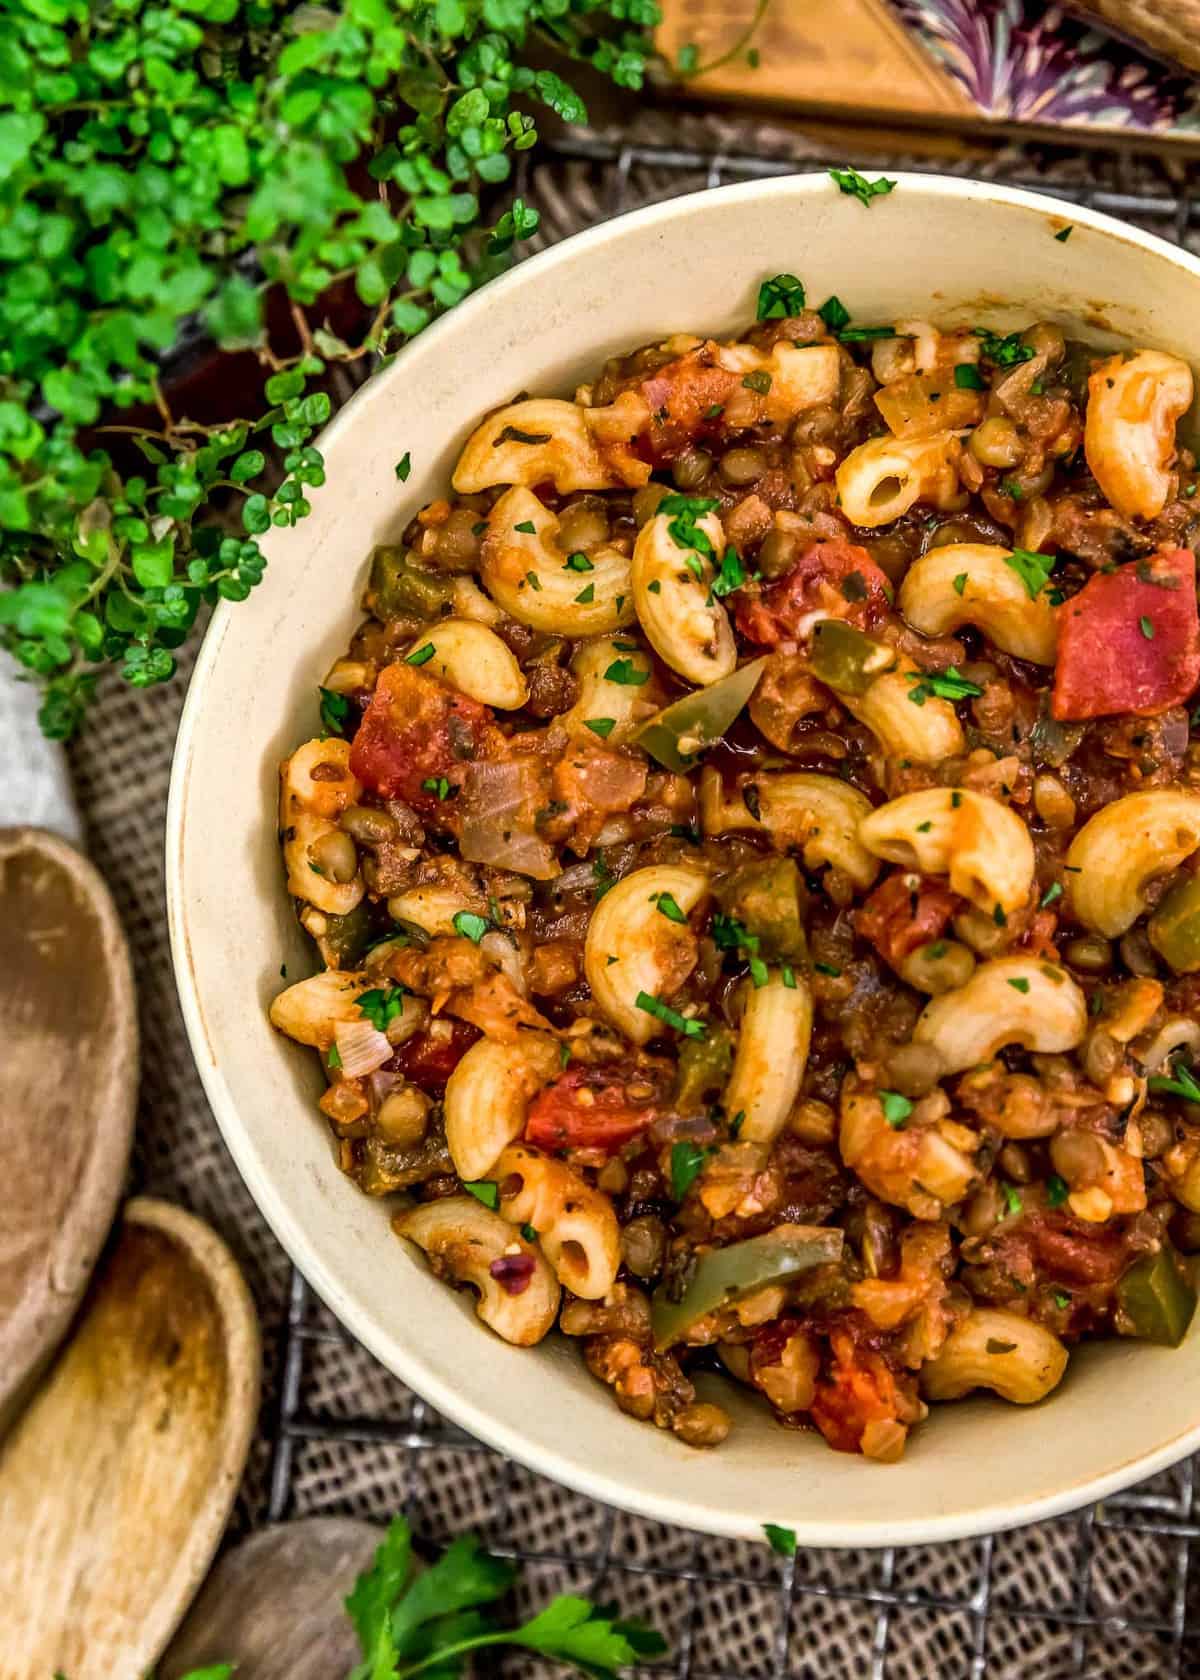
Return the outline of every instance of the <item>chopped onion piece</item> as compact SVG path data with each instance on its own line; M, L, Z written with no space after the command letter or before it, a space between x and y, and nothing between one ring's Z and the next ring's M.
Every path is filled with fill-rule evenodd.
M359 1077L373 1073L392 1056L393 1048L385 1034L379 1031L366 1019L337 1023L335 1039L343 1073L349 1077Z

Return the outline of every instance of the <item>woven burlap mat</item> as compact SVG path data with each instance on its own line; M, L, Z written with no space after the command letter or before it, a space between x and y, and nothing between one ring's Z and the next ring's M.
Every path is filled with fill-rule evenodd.
M597 1590L653 1620L675 1644L666 1673L705 1677L941 1680L1048 1680L1085 1671L1113 1680L1200 1674L1200 1654L1180 1632L1188 1618L1192 1466L1180 1466L1106 1509L990 1539L884 1553L805 1552L790 1569L762 1547L706 1539L612 1512L511 1465L442 1424L313 1303L299 1369L298 1412L317 1426L296 1442L287 1465L285 1515L344 1513L381 1519L405 1506L421 1534L434 1541L474 1526L493 1542L530 1556L521 1592L531 1602L554 1590ZM262 1316L266 1361L263 1411L235 1517L234 1534L264 1522L280 1402L278 1378L291 1268L249 1196L218 1134L193 1067L172 979L164 906L163 832L171 753L192 659L185 655L171 684L144 692L107 678L86 731L70 751L90 851L113 889L134 952L144 1037L141 1103L133 1169L136 1186L186 1205L216 1226L240 1259ZM543 243L622 209L708 184L711 168L640 162L628 152L622 161L553 159L534 168L525 189L543 213ZM732 154L815 156L823 144L816 134L692 115L646 117L633 141ZM1124 187L1150 170L1160 191L1166 178L1161 165L1009 151L970 168L1088 183L1105 170ZM524 1658L490 1670L532 1679L552 1671ZM325 1424L367 1420L347 1438L328 1439Z

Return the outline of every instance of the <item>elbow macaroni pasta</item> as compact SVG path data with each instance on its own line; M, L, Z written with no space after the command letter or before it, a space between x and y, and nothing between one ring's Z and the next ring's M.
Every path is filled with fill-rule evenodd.
M474 431L464 447L453 477L454 488L461 493L475 493L500 485L531 486L550 481L559 492L614 489L624 485L645 483L649 469L624 453L618 456L597 446L596 416L576 403L554 399L527 399L497 410Z
M513 1145L504 1150L494 1167L501 1210L509 1220L536 1229L539 1245L564 1288L585 1300L601 1299L612 1289L620 1262L619 1230L611 1202L564 1163L548 1158L523 1145Z
M712 594L713 568L709 557L676 541L671 534L672 517L659 514L648 520L637 537L632 564L633 600L639 620L656 653L670 667L696 686L707 686L731 674L736 665L736 649L726 610ZM724 535L717 517L708 513L696 523L717 556L724 549Z
M1076 983L1059 965L1025 957L1009 957L981 963L966 984L929 1001L914 1028L914 1041L935 1049L947 1074L962 1071L988 1061L999 1049L1013 1044L1044 1054L1059 1054L1076 1048L1084 1038L1088 1022L1086 998Z
M576 701L560 720L563 728L574 738L596 741L597 732L587 726L597 718L612 724L603 738L615 747L625 743L661 705L661 691L655 679L650 655L621 638L601 636L582 642L571 660L571 669L580 684ZM623 675L626 661L636 680L617 682L606 675L614 666L621 665Z
M1176 868L1200 846L1200 795L1178 789L1154 789L1122 797L1095 814L1077 834L1067 853L1068 888L1074 913L1085 926L1113 939L1127 932L1145 908L1145 886L1151 877Z
M456 1283L470 1287L477 1294L476 1315L505 1341L517 1346L532 1346L543 1338L556 1319L560 1298L560 1288L538 1247L522 1238L517 1227L469 1195L435 1199L395 1218L394 1229L421 1249L437 1267ZM510 1293L496 1277L492 1267L518 1255L533 1262L529 1283L521 1293Z
M920 501L940 509L951 509L957 498L960 484L952 459L953 434L947 431L915 439L901 439L889 436L873 439L852 450L838 467L835 478L840 506L851 523L864 528L875 528L895 521Z
M904 576L897 602L908 623L927 636L939 636L954 632L967 624L977 626L1001 650L1039 665L1054 665L1057 640L1057 619L1046 588L1031 600L1025 585L1010 563L1011 551L996 545L965 543L935 547L915 561Z
M515 656L495 632L484 624L468 618L452 618L443 621L417 638L406 654L411 654L430 646L434 649L432 658L425 661L429 674L439 678L476 701L503 710L518 710L528 698L528 685Z
M800 1090L807 1061L812 1025L812 994L804 979L789 970L790 980L780 970L771 971L763 984L751 986L746 998L732 1071L724 1094L723 1107L730 1117L743 1116L738 1136L749 1143L768 1144L781 1132Z
M366 887L358 873L352 881L341 884L326 877L313 857L313 847L326 836L337 832L340 815L359 798L360 787L350 768L350 744L333 738L309 741L295 751L281 768L280 824L289 893L318 910L333 915L347 915L360 903Z
M761 822L779 846L801 850L806 868L815 869L826 863L844 872L862 889L870 886L878 873L878 864L861 842L858 831L871 810L869 801L859 791L837 778L816 773L765 773L756 779Z
M1056 1387L1064 1375L1068 1359L1067 1349L1051 1331L1016 1313L976 1307L949 1335L936 1357L922 1368L922 1389L931 1400L953 1400L983 1386L1014 1404L1031 1404L1041 1400Z
M491 594L510 616L537 630L585 635L609 632L633 621L634 609L630 559L618 549L605 545L590 555L591 569L584 575L570 568L567 554L555 545L560 521L530 490L517 487L506 492L493 506L482 548L481 576Z
M528 1102L559 1068L558 1045L548 1035L530 1032L513 1042L482 1038L465 1053L448 1078L444 1099L447 1146L460 1178L466 1183L486 1177L506 1147L524 1131Z
M1170 468L1175 452L1175 425L1191 406L1193 395L1193 372L1182 359L1156 351L1140 350L1128 360L1118 354L1091 373L1084 445L1089 467L1108 500L1122 515L1152 519L1163 511L1170 488Z
M1027 902L1034 882L1034 849L1027 827L1011 809L992 796L967 789L933 788L901 796L875 809L859 823L858 838L873 855L927 874L948 875L951 890L988 912L1015 912Z
M653 866L632 872L608 891L594 911L587 932L584 954L585 973L595 1001L609 1021L637 1045L647 1043L656 1031L656 1018L637 1004L638 996L671 997L693 967L696 959L696 941L686 922L678 923L658 909L664 894L674 902L685 917L704 903L709 893L708 875L695 869L677 866Z

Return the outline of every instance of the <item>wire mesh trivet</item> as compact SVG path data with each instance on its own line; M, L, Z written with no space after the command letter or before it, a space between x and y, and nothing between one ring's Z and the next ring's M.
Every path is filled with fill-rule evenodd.
M494 1550L523 1560L520 1605L531 1608L553 1592L576 1591L619 1602L623 1613L646 1615L672 1642L670 1658L638 1673L687 1680L1043 1680L1088 1674L1100 1680L1200 1680L1200 1588L1189 1575L1189 1546L1200 1534L1193 1498L1193 1460L1074 1517L972 1541L869 1552L804 1551L783 1561L762 1546L712 1539L629 1516L552 1485L496 1454L441 1418L354 1344L294 1271L281 1344L269 1498L271 1519L331 1510L381 1518L403 1507L422 1538L440 1540L474 1527ZM521 185L543 213L543 243L604 216L696 188L826 166L828 158L796 149L796 138L781 128L742 129L721 151L712 149L713 119L649 117L647 138L571 135ZM1188 190L1196 166L1156 157L1087 155L1049 146L1016 148L954 168L1048 191L1121 216L1194 248L1200 244L1200 220ZM540 1680L560 1671L523 1654L480 1667L480 1674ZM871 171L903 160L857 160Z

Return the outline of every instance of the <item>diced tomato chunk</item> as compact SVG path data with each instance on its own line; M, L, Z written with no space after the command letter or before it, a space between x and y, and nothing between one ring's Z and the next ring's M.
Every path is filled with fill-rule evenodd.
M649 451L653 460L658 464L674 459L702 433L711 429L720 421L720 411L740 382L740 376L732 371L707 364L703 352L693 351L663 366L642 382L639 391L650 411Z
M453 817L452 797L461 787L470 762L477 757L493 717L488 707L450 689L403 661L385 667L352 744L350 768L363 784L381 797L400 799L425 816ZM426 789L424 784L445 778L446 790Z
M881 1356L859 1346L853 1336L845 1330L835 1329L830 1338L833 1360L828 1378L818 1383L811 1410L813 1420L829 1444L838 1451L860 1452L864 1431L869 1423L897 1419L900 1413L895 1377Z
M874 890L852 918L857 932L871 942L889 965L898 970L904 959L921 946L940 937L960 905L959 899L941 881L900 870L886 877Z
M442 1017L408 1040L399 1048L387 1066L404 1074L407 1079L430 1095L440 1097L451 1074L468 1049L482 1036L478 1028L465 1021Z
M1197 614L1195 556L1183 548L1158 552L1147 560L1128 563L1109 573L1096 573L1078 593L1059 608L1058 652L1052 707L1056 719L1084 719L1126 712L1152 716L1187 701L1200 678L1200 626Z
M545 1150L585 1147L615 1150L645 1129L654 1120L657 1110L650 1104L637 1105L628 1098L625 1078L615 1068L589 1067L567 1070L538 1095L529 1108L525 1131L526 1141Z
M865 630L877 625L889 609L891 594L888 579L863 547L840 538L814 543L784 575L755 595L744 590L737 596L736 619L740 632L759 645L773 647L782 641L797 641L814 614L836 617Z

